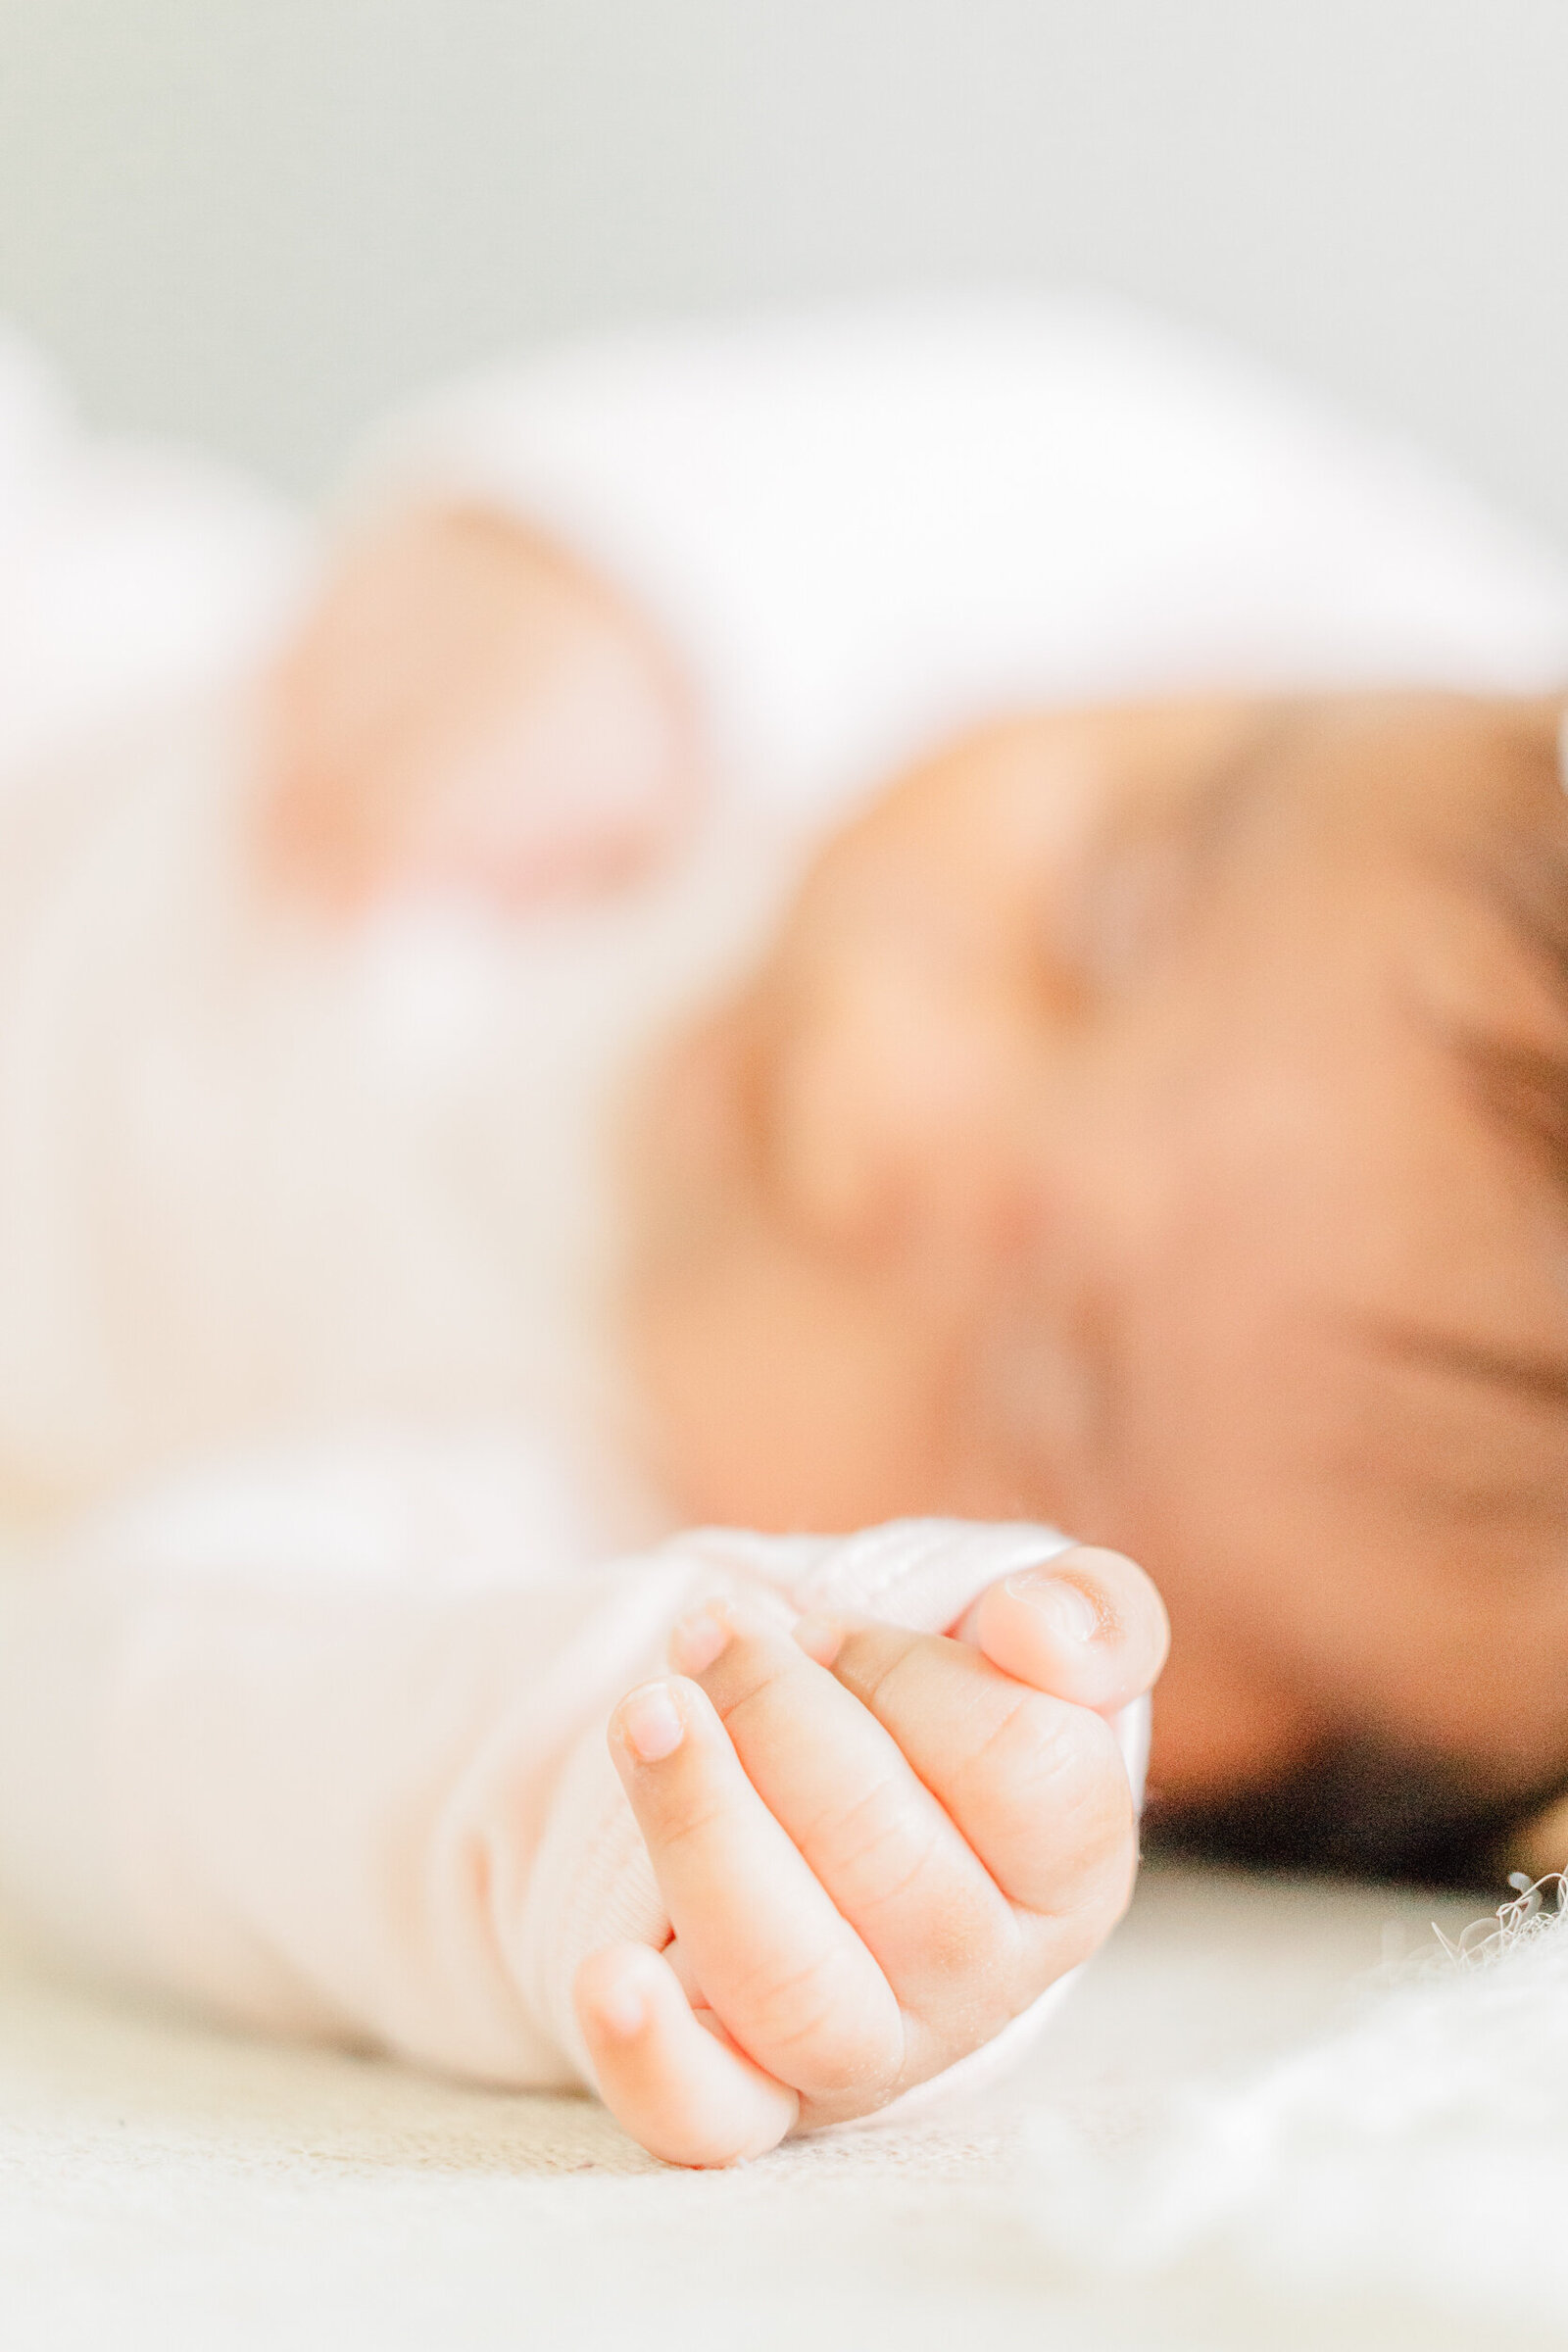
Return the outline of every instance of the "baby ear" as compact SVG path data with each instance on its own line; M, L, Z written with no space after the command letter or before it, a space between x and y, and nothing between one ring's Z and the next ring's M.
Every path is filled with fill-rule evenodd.
M1038 1690L1105 1714L1115 1713L1152 1689L1163 1666L1169 1642L1168 1619L1158 1592L1145 1572L1123 1554L1092 1546L1073 1546L1011 1573L983 1592L958 1627L958 1637L975 1644L1003 1671Z

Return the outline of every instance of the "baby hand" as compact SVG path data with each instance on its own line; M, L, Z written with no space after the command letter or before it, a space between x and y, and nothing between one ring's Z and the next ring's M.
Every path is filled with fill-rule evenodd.
M502 514L458 508L412 514L349 548L339 558L270 680L266 786L259 817L266 869L308 898L351 908L380 894L412 888L472 892L512 906L614 882L646 861L676 829L695 782L696 755L684 691L653 629L618 594L546 540Z
M717 1604L677 1626L669 1650L676 1675L632 1690L612 1719L611 1747L644 1837L675 1934L663 1952L626 1943L591 1955L576 1980L577 2010L606 2100L625 2128L656 2155L686 2165L721 2165L764 2152L790 2132L868 2114L984 2043L1102 1940L1127 1904L1136 1866L1136 1812L1108 1715L1149 1689L1164 1660L1165 1614L1148 1578L1121 1555L1080 1546L989 1589L953 1641L872 1621L803 1620L793 1634Z

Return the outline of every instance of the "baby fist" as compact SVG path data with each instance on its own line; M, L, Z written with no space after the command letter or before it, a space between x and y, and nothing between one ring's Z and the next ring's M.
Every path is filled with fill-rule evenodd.
M793 1637L760 1613L715 1603L677 1627L669 1652L674 1674L629 1693L612 1723L611 1743L675 1932L664 1951L625 1944L591 1956L577 1979L577 2011L608 2103L643 2145L671 2161L711 2166L763 2152L789 2132L866 2115L988 2042L1103 1939L1126 1905L1136 1866L1136 1810L1127 1768L1106 1715L1147 1690L1164 1656L1164 1612L1143 1573L1118 1555L1080 1548L1015 1573L980 1596L956 1641L865 1619L801 1622Z

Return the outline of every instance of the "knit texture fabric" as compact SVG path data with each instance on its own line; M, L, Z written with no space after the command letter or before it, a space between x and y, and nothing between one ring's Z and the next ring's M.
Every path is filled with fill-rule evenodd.
M10 2352L163 2352L172 2343L324 2352L487 2352L527 2344L785 2348L889 2343L915 2352L979 2341L991 2352L1178 2352L1333 2345L1337 2352L1443 2352L1503 2337L1555 2342L1568 2290L1568 1936L1553 1925L1467 1966L1446 1959L1430 1931L1434 1917L1455 1940L1472 1906L1397 1892L1155 1872L1148 1875L1129 1921L1005 2093L930 2129L799 2141L737 2173L702 2176L665 2171L630 2144L587 2098L483 2094L369 2060L226 2036L69 1987L16 1953L0 1960L0 2333Z

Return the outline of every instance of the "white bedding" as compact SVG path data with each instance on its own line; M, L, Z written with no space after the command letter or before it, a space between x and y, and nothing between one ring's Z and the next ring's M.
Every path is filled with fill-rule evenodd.
M247 2042L63 1985L15 1952L0 1965L0 2340L10 2352L289 2346L292 2352L515 2347L833 2346L1138 2348L1471 2346L1517 2328L1552 2342L1567 2311L1568 1939L1551 1934L1494 1970L1445 1970L1429 1923L1455 1933L1476 1907L1446 1899L1153 1870L1131 1918L1008 2097L936 2130L797 2144L736 2175L683 2176L654 2166L588 2101L458 2090L373 2061ZM1410 1974L1424 1950L1438 1955L1438 1974Z
M663 2175L584 2101L463 2092L373 2062L246 2041L120 2007L0 1955L0 2352L372 2348L770 2346L1468 2346L1513 2327L1548 2336L1568 2312L1567 1936L1527 1946L1497 1969L1392 1992L1375 2020L1313 2047L1367 1972L1421 1946L1434 1906L1409 1897L1156 1874L1005 2107L934 2131L795 2146L735 2177ZM688 629L693 668L712 660L717 739L742 748L760 781L813 765L825 790L901 748L884 689L914 674L935 696L898 720L922 729L1014 697L1130 691L1222 674L1267 685L1396 674L1520 686L1560 677L1568 598L1561 569L1396 456L1346 442L1257 389L1260 443L1199 384L1191 457L1173 469L1155 433L1148 454L1188 535L1156 533L1127 593L1145 507L1124 497L1129 541L1108 538L1093 499L1081 547L1054 534L1062 626L1054 637L1026 598L1029 643L1054 649L1045 668L1018 669L1007 644L956 642L955 679L908 656L928 624L913 583L979 576L974 563L912 563L872 498L903 499L898 437L812 428L788 468L756 468L757 501L696 497L633 398L622 421L612 353L600 411L580 376L543 376L501 444L489 396L447 421L452 485L532 503ZM298 578L288 520L222 496L191 515L138 466L108 480L58 429L21 358L0 356L0 769L74 728L225 668L266 633ZM801 603L800 577L784 561L730 564L718 526L749 551L764 523L786 554L808 512L838 511L834 451L863 502L848 543L874 552L907 596L873 594L836 552L831 588L780 626L769 582ZM1086 448L1121 482L1125 427L1091 374L1070 407L1085 434L1032 434L1083 492ZM680 410L682 451L746 474L728 376ZM47 1404L43 1344L14 1310L0 1339L23 1430ZM605 437L590 471L613 490L613 528L576 473L587 424ZM700 528L683 564L663 553L662 495ZM129 1424L156 1388L140 1336L122 1404ZM1193 572L1192 532L1205 548L1228 516L1219 556ZM770 397L753 412L764 456L775 446ZM1133 371L1157 424L1178 413ZM805 662L803 621L816 619L822 660ZM446 1358L411 1350L450 1394ZM644 388L662 401L671 380L661 361ZM1004 449L987 473L1012 498Z

